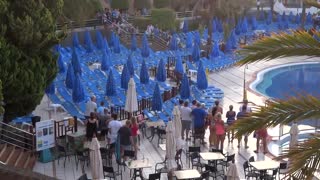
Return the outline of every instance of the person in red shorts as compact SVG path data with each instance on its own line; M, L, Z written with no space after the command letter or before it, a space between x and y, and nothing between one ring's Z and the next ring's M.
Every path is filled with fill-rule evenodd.
M253 152L257 153L259 152L260 146L260 140L262 140L263 148L263 153L266 154L267 152L267 137L268 135L267 130L266 128L262 128L256 131L257 144L256 142L256 150Z

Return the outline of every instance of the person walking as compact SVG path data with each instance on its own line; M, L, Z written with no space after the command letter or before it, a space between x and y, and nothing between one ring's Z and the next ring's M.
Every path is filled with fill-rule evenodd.
M137 117L133 116L132 118L131 116L131 132L133 140L133 145L135 153L135 158L137 158L137 151L139 150L138 145L138 141L139 139L138 134L139 126L137 122Z
M238 121L244 118L248 117L247 107L244 103L244 105L242 105L242 109L239 113L238 111L237 117L237 121ZM248 142L248 134L245 134L244 136L244 140L246 150L248 148L249 148L247 144ZM242 137L238 138L238 146L236 147L240 148L240 143L242 139Z
M97 109L96 98L93 94L93 96L91 96L89 102L88 100L85 106L85 112L84 114L86 119L89 119L90 117L91 112L95 112Z
M91 112L90 114L90 118L88 120L86 124L86 137L88 141L91 141L93 137L97 137L98 121L94 112Z
M189 106L188 100L187 102L186 100L180 110L181 114L182 129L181 134L182 139L184 140L184 134L186 134L186 140L189 140L188 136L189 134L190 129L192 121L192 119L191 114L192 110Z
M127 157L124 156L124 151L128 151L132 150L132 146L134 146L133 137L131 131L131 121L129 120L127 120L125 125L120 128L118 132L120 138L121 156L122 156L124 161L126 161Z
M205 140L204 142L205 126L205 120L207 116L207 112L202 108L200 103L197 103L197 107L194 109L193 109L191 114L193 115L194 119L193 118L194 132L194 136L198 136L201 140L202 144L206 144Z
M236 113L237 112L233 111L233 107L231 104L229 107L229 110L226 114L228 128L232 125L235 120ZM233 142L234 136L234 130L231 130L231 139L230 136L230 132L229 129L227 133L228 139L229 144L231 142Z
M118 120L117 119L117 114L112 114L112 118L110 122L108 124L108 142L110 145L110 149L113 150L114 150L116 141L117 141L118 132L119 130L122 126L121 122Z
M263 148L263 153L266 154L267 152L267 137L268 135L267 130L266 128L262 128L256 131L256 140L257 138L256 146L256 150L253 152L258 153L259 153L260 147L260 140L262 140Z
M225 132L224 121L222 120L222 116L220 112L219 112L215 115L214 120L215 118L215 125L216 139L216 143L215 143L218 149L223 150L223 146L225 137Z

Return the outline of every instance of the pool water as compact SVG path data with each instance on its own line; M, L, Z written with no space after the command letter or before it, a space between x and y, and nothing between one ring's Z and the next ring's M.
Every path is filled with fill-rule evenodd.
M252 83L250 87L255 90L259 93L270 98L281 99L286 99L293 96L297 96L299 94L305 95L308 94L315 96L320 97L320 63L314 62L308 63L283 65L265 70L259 73L256 80Z

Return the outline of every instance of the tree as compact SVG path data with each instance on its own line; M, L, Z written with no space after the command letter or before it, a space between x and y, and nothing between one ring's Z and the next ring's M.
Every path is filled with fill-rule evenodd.
M129 1L127 0L112 0L111 3L111 7L115 9L120 9L120 10L124 9L128 9L129 7Z
M2 87L2 82L0 79L0 116L4 113L3 104L2 105L3 101Z
M64 33L56 33L56 18L62 14L63 0L48 1L42 0L30 0L26 1L14 0L0 0L0 24L1 28L0 33L0 53L1 57L0 68L0 77L3 87L3 97L5 105L4 122L10 122L13 118L31 113L40 102L44 94L45 88L52 82L56 75L57 70L57 66L56 62L57 58L51 51L52 47L60 41L64 37Z
M99 0L64 0L63 13L63 14L67 19L75 21L82 21L95 18L98 11L103 11L101 3ZM49 2L52 0L48 0Z
M251 116L235 123L231 128L236 131L236 136L239 137L244 134L254 132L254 131L263 127L274 127L278 125L285 125L295 121L302 121L305 119L311 119L315 118L319 119L320 115L320 99L312 96L304 96L300 96L291 98L287 100L276 100L270 103L267 107L259 106L257 111L252 113ZM291 34L280 34L257 41L251 45L244 47L240 52L246 57L239 62L240 65L262 61L268 61L280 57L303 56L320 57L320 42L306 31L296 31ZM308 139L299 143L297 147L285 150L279 159L287 158L290 159L291 163L288 174L295 179L312 179L313 173L320 168L320 134L314 134ZM320 32L314 32L315 36L320 37Z

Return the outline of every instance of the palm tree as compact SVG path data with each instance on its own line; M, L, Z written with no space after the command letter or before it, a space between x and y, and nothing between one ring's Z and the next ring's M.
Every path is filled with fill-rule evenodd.
M253 112L250 116L246 118L242 121L238 121L233 125L231 129L236 131L236 136L240 137L242 135L246 133L251 133L258 129L263 128L274 127L278 125L285 125L295 121L302 121L305 119L320 118L320 99L312 96L301 96L303 95L286 100L275 100L269 103L268 106L258 106L257 111ZM257 41L251 45L245 47L240 51L245 57L237 64L244 65L261 61L268 61L277 58L282 57L301 56L320 57L320 43L315 36L320 37L320 32L313 32L313 36L305 31L294 31L290 34L280 33ZM282 154L278 159L289 158L291 163L290 163L288 175L295 179L311 179L314 172L320 168L320 135L313 134L308 140L301 142L294 148L284 150Z

